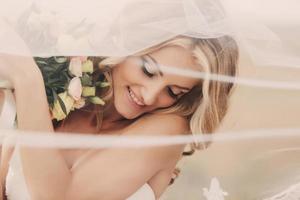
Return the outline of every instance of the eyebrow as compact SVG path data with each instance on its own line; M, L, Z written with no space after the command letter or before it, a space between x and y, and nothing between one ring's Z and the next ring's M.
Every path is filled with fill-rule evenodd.
M151 56L148 54L144 56L146 56L149 57L156 66L158 69L160 75L163 76L164 76L163 72L161 70L160 66L156 60ZM192 88L183 87L176 85L175 86L181 89L187 90L190 91L191 89Z
M161 71L160 66L156 60L151 56L148 54L145 56L149 57L156 66L158 69L160 75L163 76L164 76L163 72Z

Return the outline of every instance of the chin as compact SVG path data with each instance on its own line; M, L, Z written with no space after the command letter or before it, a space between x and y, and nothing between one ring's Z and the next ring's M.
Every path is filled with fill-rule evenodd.
M140 114L135 114L128 112L123 112L125 113L120 113L124 118L129 120L134 119L140 116Z
M126 119L132 119L133 116L131 115L133 114L127 111L119 110L117 110L120 115Z
M134 119L140 116L144 113L144 111L142 107L140 107L134 103L133 102L130 97L129 94L127 87L122 88L117 91L114 91L116 95L114 97L114 103L116 111L124 118L127 119Z
M123 105L120 105L123 103L118 102L118 103L116 102L115 106L116 110L120 115L126 119L134 119L141 115L141 114L135 112L135 114L131 109L130 111L127 105L127 107Z

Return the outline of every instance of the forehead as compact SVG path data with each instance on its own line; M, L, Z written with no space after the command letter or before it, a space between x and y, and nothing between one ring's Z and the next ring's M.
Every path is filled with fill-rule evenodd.
M150 54L157 62L160 65L162 65L176 69L184 69L188 70L201 71L201 68L199 64L197 64L195 59L193 56L191 51L187 50L182 47L176 46L170 46L168 47L164 47L158 50L151 53ZM166 78L174 81L178 83L178 85L188 85L191 87L200 82L202 80L184 76L183 76L172 74L166 72L162 72L164 73L164 78Z

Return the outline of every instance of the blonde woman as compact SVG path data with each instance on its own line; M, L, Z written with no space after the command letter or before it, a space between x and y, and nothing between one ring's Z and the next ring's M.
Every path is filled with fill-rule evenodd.
M103 70L102 72L111 83L111 88L103 94L99 94L108 102L104 109L94 106L89 106L72 112L63 123L53 125L48 110L48 106L42 76L33 60L29 58L1 55L0 62L0 76L9 80L13 83L17 107L18 129L36 131L36 134L50 134L38 132L60 132L109 135L168 136L186 134L203 134L213 132L219 125L226 112L228 100L233 84L199 79L176 75L161 71L160 66L170 66L175 69L185 69L222 75L235 76L237 69L238 49L234 40L230 36L208 39L199 39L183 36L178 36L160 44L124 58L93 58L95 68ZM69 150L45 149L38 149L27 147L20 147L12 154L11 150L4 149L2 160L2 186L9 200L32 199L49 199L53 200L62 199L80 200L85 199L119 200L128 199L158 199L171 182L176 165L183 154L185 146L181 145L170 146L139 148L121 148ZM22 167L22 172L16 172L8 163L11 158L13 164ZM192 144L193 149L204 148L205 144ZM9 175L12 173L19 174L14 176Z

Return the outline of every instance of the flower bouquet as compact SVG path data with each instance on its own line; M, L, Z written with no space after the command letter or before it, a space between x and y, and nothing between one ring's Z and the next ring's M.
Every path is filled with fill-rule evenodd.
M49 58L36 57L35 60L42 73L45 85L46 92L52 118L58 121L65 119L70 112L76 109L79 109L90 103L100 105L104 105L105 103L100 97L96 96L97 88L101 88L109 86L109 83L102 80L94 77L94 69L93 62L86 57L73 57L69 59L68 57L47 57Z

